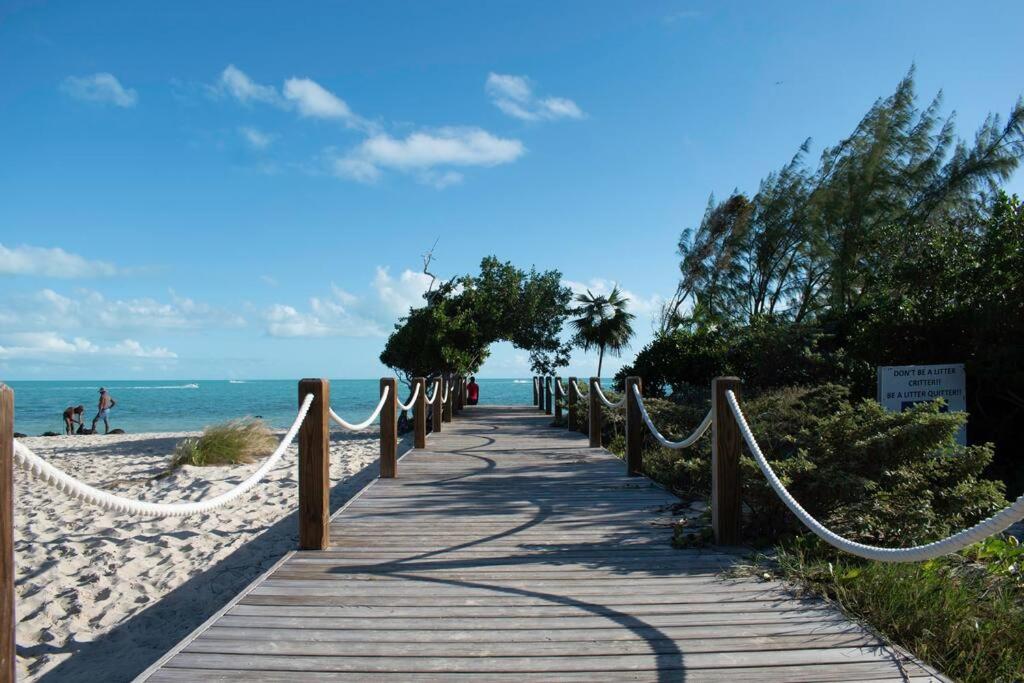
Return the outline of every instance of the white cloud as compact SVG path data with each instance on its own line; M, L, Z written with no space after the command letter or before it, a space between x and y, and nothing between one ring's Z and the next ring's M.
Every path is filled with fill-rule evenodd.
M114 265L106 262L88 260L76 254L67 252L60 248L48 248L23 245L18 247L9 248L0 243L0 275L29 275L62 278L79 278L113 276L119 271Z
M381 175L381 169L391 169L406 172L416 172L420 181L442 187L462 181L461 174L449 172L438 175L430 172L436 167L457 166L492 166L509 163L519 158L526 151L520 140L497 137L482 129L469 127L445 127L432 132L415 132L400 140L384 133L375 135L367 139L343 157L333 160L333 170L339 176L363 182L375 182Z
M131 108L137 104L138 96L135 90L124 88L117 78L108 72L101 72L81 77L71 76L64 79L60 86L61 91L73 98L81 100L109 104L124 108Z
M425 302L423 296L433 279L424 273L405 269L397 279L391 277L388 268L377 266L373 285L378 300L384 310L395 318L406 315L410 308L423 306Z
M176 359L178 355L164 347L145 347L136 340L126 339L105 346L95 343L84 337L77 337L66 339L53 332L30 332L4 335L5 345L0 345L0 359L43 359L56 356L77 356L81 355L159 359Z
M584 116L583 112L574 101L566 98L551 97L541 100L539 104L542 112L546 112L549 118L571 118L578 119Z
M357 296L332 284L330 295L310 298L307 311L289 305L276 303L263 313L267 333L274 337L362 337L367 336L382 337L387 335L399 318L407 314L410 308L424 305L423 294L431 284L430 276L407 269L395 279L386 267L377 267L370 291L366 296Z
M495 105L506 114L526 121L553 120L566 118L575 119L584 118L585 114L575 102L567 98L559 97L536 98L531 81L525 76L499 74L490 72L485 83L485 91Z
M171 289L169 301L160 301L152 298L108 299L98 291L86 289L76 289L69 297L47 288L26 296L12 296L0 302L0 320L10 320L5 329L37 330L50 329L79 330L83 329L117 331L138 330L198 330L219 327L240 327L246 323L241 315L181 296Z
M334 172L337 176L363 183L371 184L377 182L380 178L382 174L381 170L370 160L349 156L334 159L332 164Z
M275 136L264 132L254 127L248 126L238 128L240 134L243 138L252 148L260 150L265 149L274 141Z
M646 317L657 314L665 300L657 293L646 298L620 287L620 293L629 300L627 304L627 310L637 315ZM601 278L593 278L585 283L571 280L562 280L562 285L570 288L574 295L583 294L589 291L596 295L608 295L618 283L614 281Z
M284 85L284 97L295 106L301 116L305 117L337 120L352 128L363 130L371 130L375 127L355 114L345 101L311 79L294 77L287 80Z
M227 93L242 103L257 102L279 105L283 102L274 86L258 84L242 71L232 64L223 69L215 91L222 93Z
M264 314L267 333L273 337L329 337L334 336L351 337L384 336L384 330L376 321L367 319L349 311L339 298L328 298L312 297L309 302L309 312L301 312L293 306L281 304L273 304ZM337 291L332 294L337 297Z
M349 127L370 132L376 130L376 126L355 114L345 101L312 79L295 77L286 79L280 92L272 85L259 84L244 72L232 64L224 69L216 85L210 88L215 95L228 95L245 104L260 102L281 108L294 110L302 117L323 119L339 121Z
M265 284L272 287L276 287L280 284L277 279L269 275L261 275L260 280Z

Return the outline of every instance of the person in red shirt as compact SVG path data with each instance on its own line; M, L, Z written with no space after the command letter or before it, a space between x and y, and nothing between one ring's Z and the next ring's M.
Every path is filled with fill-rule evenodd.
M479 400L479 386L475 381L475 377L471 377L466 388L467 390L467 405L477 405Z

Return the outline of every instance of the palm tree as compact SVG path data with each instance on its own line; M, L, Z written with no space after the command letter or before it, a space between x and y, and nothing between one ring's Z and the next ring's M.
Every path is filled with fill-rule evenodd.
M575 299L580 305L574 309L573 313L579 316L569 322L575 330L573 343L586 351L596 347L599 351L599 360L597 376L600 377L605 352L618 357L629 344L629 340L634 334L632 321L636 316L625 309L629 299L622 296L617 284L608 296L594 294L588 290L586 294L578 294Z

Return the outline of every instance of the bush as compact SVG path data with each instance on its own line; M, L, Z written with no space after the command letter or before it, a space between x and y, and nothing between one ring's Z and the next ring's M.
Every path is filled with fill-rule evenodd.
M902 413L889 412L870 399L851 404L846 388L836 385L825 385L813 389L793 388L772 392L744 402L744 409L756 438L782 482L809 513L838 533L861 542L893 546L934 540L978 521L1006 504L1002 483L980 478L993 455L991 445L962 447L955 442L956 433L967 417L961 413L943 413L938 403L920 404ZM643 465L650 476L676 491L691 497L710 495L710 438L705 438L687 450L670 451L647 441ZM744 529L755 538L772 539L804 530L773 491L751 457L744 452L741 461L743 500L753 511ZM691 432L706 412L706 404L696 409L654 400L647 402L655 424L667 437L677 439Z
M184 465L207 466L249 463L272 452L277 444L277 439L263 421L255 418L243 418L207 427L200 437L188 437L177 444L171 467L178 467Z
M705 392L715 376L735 375L741 378L747 391L753 393L794 385L805 385L834 382L863 384L873 379L873 367L848 357L844 349L838 346L836 336L821 324L797 324L767 317L759 317L744 325L723 323L690 329L679 328L670 333L659 335L640 351L632 365L624 367L616 374L616 387L621 390L625 376L636 375L643 378L645 395L679 394L693 387Z

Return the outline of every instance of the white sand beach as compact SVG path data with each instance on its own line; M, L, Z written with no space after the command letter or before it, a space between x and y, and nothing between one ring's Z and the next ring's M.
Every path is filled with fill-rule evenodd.
M296 547L297 458L294 444L262 483L241 498L211 513L194 517L152 520L111 513L73 500L22 471L16 472L15 525L19 680L128 681L196 627L283 554ZM175 444L191 432L129 435L36 437L23 439L24 444L62 469L88 483L123 495L158 502L197 501L221 493L248 476L259 464L219 467L184 467L162 479L153 478L166 469ZM376 476L379 445L375 430L357 434L333 434L331 452L332 510Z

